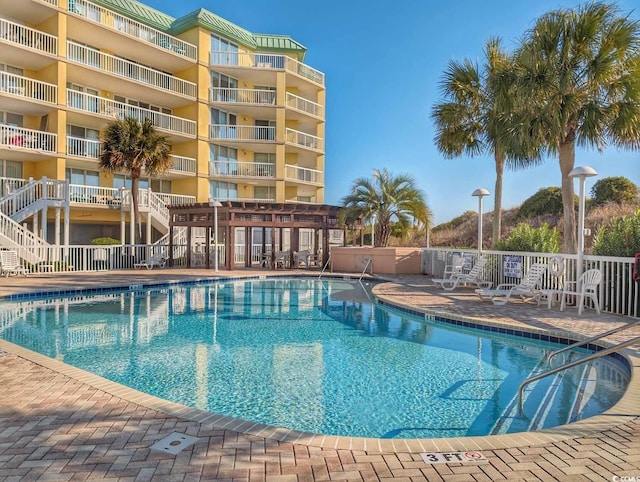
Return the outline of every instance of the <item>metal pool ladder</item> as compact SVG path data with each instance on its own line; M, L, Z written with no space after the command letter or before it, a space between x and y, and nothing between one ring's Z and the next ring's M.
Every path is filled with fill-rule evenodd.
M361 281L366 271L370 264L372 264L373 258L367 258L367 260L363 270L359 278L359 281Z
M523 392L525 387L530 383L570 368L580 365L584 363L613 353L621 349L635 344L640 343L640 336L639 336L609 348L599 351L588 356L572 362L567 363L559 367L552 369L546 371L528 378L521 383L518 390L518 414L523 415ZM596 340L609 334L609 331L593 338L588 341L580 342L564 348L556 352L564 351L565 349ZM626 328L631 325L637 324L639 322L635 322L624 326ZM616 329L618 331L622 330Z
M320 274L319 273L318 279L320 279L325 271L328 265L330 264L331 260L331 254L330 252L328 258L323 267Z

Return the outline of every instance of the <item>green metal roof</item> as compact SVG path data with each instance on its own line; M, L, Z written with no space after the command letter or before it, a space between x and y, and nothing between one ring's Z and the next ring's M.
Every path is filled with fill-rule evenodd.
M179 34L192 28L201 27L232 41L254 50L267 51L277 51L296 52L300 60L304 59L306 48L286 35L254 34L232 23L205 9L201 8L181 17L176 19L144 4L136 0L91 0L95 3L141 23L173 35Z
M96 4L112 10L120 14L139 22L162 31L168 32L172 23L174 18L135 0L91 0Z
M252 34L248 31L220 17L205 9L201 8L193 12L177 19L173 23L171 27L171 33L178 34L195 27L202 27L215 33L253 49L257 46Z
M306 47L295 41L291 37L282 35L256 34L252 34L256 42L258 50L279 51L298 52L303 57L306 52Z

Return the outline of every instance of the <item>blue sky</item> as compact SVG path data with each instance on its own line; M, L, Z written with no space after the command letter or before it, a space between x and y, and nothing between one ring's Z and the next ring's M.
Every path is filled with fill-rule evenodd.
M391 3L378 0L327 0L311 3L298 0L215 2L200 0L142 0L146 4L173 16L180 16L202 7L252 32L289 35L308 49L305 63L326 73L327 103L326 112L326 204L339 204L357 177L370 177L373 168L387 168L395 174L406 173L415 177L433 212L435 224L445 222L467 210L477 210L477 199L470 195L479 186L494 192L495 170L491 156L446 160L436 149L433 141L434 129L430 118L431 106L440 99L438 83L449 60L468 58L482 61L482 49L489 36L501 36L506 47L513 48L524 31L532 26L535 19L549 10L577 6L579 2L540 0L533 1L495 0L454 0L447 2L412 0ZM543 187L559 186L561 178L557 158L548 158L540 166L522 171L505 171L503 183L503 208L515 207ZM619 151L609 147L604 152L577 150L575 166L589 165L599 173L597 177L587 179L587 192L598 179L611 176L625 176L640 186L640 152ZM620 0L617 5L635 19L640 19L637 0ZM484 200L484 211L493 209L493 195Z

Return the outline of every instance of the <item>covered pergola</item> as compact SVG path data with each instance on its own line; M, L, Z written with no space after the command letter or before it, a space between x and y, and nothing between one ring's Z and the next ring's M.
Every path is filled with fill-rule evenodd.
M334 230L341 231L344 240L344 229L338 225L338 206L311 204L283 203L252 203L236 201L172 205L168 206L170 216L169 227L169 264L173 265L176 249L184 244L175 244L175 235L178 229L185 228L186 246L186 266L193 266L192 257L203 255L203 266L207 268L213 267L216 254L210 251L223 244L224 259L220 264L221 269L232 270L236 267L235 256L238 246L244 246L244 267L251 267L255 260L252 250L256 245L253 238L256 233L260 234L261 255L270 257L269 266L275 266L275 253L282 250L285 233L289 235L286 243L291 257L289 262L293 266L293 253L299 251L300 230L313 230L314 240L318 240L315 254L320 254L321 265L325 264L329 255L330 232ZM205 252L196 254L193 249L197 237L197 243ZM237 234L245 238L239 242ZM217 232L219 239L214 239Z

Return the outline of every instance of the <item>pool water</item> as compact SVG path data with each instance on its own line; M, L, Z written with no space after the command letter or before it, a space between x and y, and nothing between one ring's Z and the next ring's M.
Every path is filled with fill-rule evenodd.
M273 278L257 280L236 280L144 290L0 303L0 337L122 384L171 401L221 414L286 428L324 434L388 438L455 437L524 431L559 425L597 414L611 407L621 397L629 381L629 370L618 358L606 357L530 384L525 392L524 417L517 414L517 387L527 377L546 368L544 354L563 345L457 326L374 304L366 287L359 282L333 279ZM589 353L580 349L558 357L553 366Z

